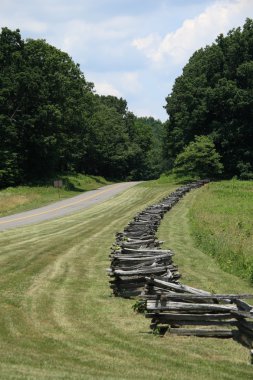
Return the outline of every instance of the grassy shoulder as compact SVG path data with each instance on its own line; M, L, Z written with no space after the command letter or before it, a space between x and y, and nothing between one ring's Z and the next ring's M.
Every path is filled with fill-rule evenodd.
M63 175L56 178L63 180L63 187L59 190L53 186L53 179L45 184L13 187L10 187L0 191L0 217L36 208L58 201L59 199L63 199L75 196L85 191L94 190L98 188L111 183L102 177L79 174L74 175Z
M171 378L178 380L186 380L193 378L197 380L230 379L252 379L252 369L247 363L249 351L230 340L207 339L169 336L162 339L149 333L149 321L141 315L136 315L132 309L133 301L112 297L105 269L110 265L108 255L117 231L121 231L137 212L172 192L177 185L170 178L138 185L101 204L66 217L1 233L0 244L0 372L3 379L108 379L148 379L161 380ZM176 251L175 260L179 265L185 283L217 291L225 291L226 287L234 291L249 291L250 287L243 281L223 272L212 259L196 248L189 229L189 213L199 189L187 195L163 220L160 230L160 237Z
M190 211L190 221L191 229L196 245L215 259L219 264L223 270L241 277L253 282L253 221L252 217L253 213L253 181L239 181L234 179L229 181L223 181L209 184L199 191L199 195L196 199Z

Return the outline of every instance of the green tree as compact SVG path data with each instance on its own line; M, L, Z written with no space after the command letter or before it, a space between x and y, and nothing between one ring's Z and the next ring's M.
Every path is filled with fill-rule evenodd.
M183 70L183 74L176 80L172 92L167 98L166 109L169 115L169 119L166 124L167 133L166 144L166 155L172 168L176 156L198 135L212 136L217 151L221 154L225 176L239 175L243 173L241 169L247 167L247 170L252 172L253 164L253 130L252 126L253 116L253 93L252 89L253 67L253 20L247 19L242 29L238 28L229 32L227 36L220 35L212 45L195 52Z
M58 171L66 171L75 169L83 159L86 147L85 132L92 96L91 91L92 85L86 81L80 69L67 54L48 44L43 40L28 40L25 45L26 62L30 72L26 77L26 82L23 88L26 99L26 113L30 118L23 123L22 137L23 145L28 152L25 163L25 171L33 177L48 175Z
M107 176L115 178L142 179L158 178L161 172L162 156L163 124L151 118L138 118L131 112L128 109L126 100L112 96L101 96L95 95L96 105L95 111L90 121L88 129L88 143L86 160L85 161L88 166L87 170Z
M164 127L162 123L151 118L138 118L128 109L126 100L112 96L101 96L94 94L92 83L87 82L79 67L67 54L52 46L44 40L22 40L19 30L13 31L3 27L0 37L0 127L1 136L0 157L0 180L3 187L50 177L64 171L76 171L102 175L114 178L145 179L159 177L162 165L162 143ZM241 70L241 75L245 83L244 73L247 68Z
M95 108L94 112L89 121L89 125L87 128L88 137L87 135L87 152L85 158L86 172L93 174L97 174L112 178L117 178L121 179L125 178L128 172L128 163L130 152L129 145L130 147L129 137L126 131L124 120L119 112L113 107L109 107L99 100Z
M1 186L47 177L60 171L69 170L75 170L83 165L85 150L87 145L86 134L87 123L91 113L93 101L92 84L88 83L81 72L79 66L75 64L69 56L42 40L22 40L19 30L12 31L7 28L3 28L0 34L0 122L1 127L0 168Z
M222 173L223 167L220 161L221 157L217 152L214 145L212 141L209 137L205 136L196 136L194 141L190 142L177 157L175 161L174 172L179 176L188 176L200 178L206 178L204 177L214 178L218 175Z
M19 153L20 147L19 132L17 122L20 112L20 102L16 95L19 91L20 84L23 74L24 66L25 66L23 57L24 53L24 42L21 38L19 30L11 31L7 28L3 28L0 34L0 133L1 137L0 142L0 183L1 187L7 186L21 181L22 177L22 168L20 162L20 157Z
M163 171L164 167L163 150L163 143L165 136L164 124L160 120L156 120L152 117L135 117L132 135L132 140L136 145L136 153L134 159L135 161L131 172L134 179L149 179L158 178Z

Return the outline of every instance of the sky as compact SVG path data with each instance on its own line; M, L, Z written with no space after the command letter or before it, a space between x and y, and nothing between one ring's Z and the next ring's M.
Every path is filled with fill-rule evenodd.
M128 104L128 109L138 116L150 116L165 121L168 117L165 110L166 98L171 92L175 79L182 73L182 69L192 55L194 51L214 42L218 35L243 25L247 17L253 18L253 0L0 0L0 26L12 29L20 29L23 38L44 39L49 43L69 54L75 62L79 63L86 80L94 83L96 93L106 95L112 95L126 99Z

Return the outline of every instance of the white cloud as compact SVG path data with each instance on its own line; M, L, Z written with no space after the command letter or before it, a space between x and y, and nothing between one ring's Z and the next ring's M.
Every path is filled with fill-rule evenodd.
M157 45L161 44L162 40L160 36L157 34L152 34L154 33L150 34L146 37L138 39L135 39L132 43L133 46L140 50L143 50L147 57L152 59L156 54L157 46Z
M175 31L167 34L162 38L157 35L151 34L143 38L133 40L133 45L138 49L143 51L147 58L151 59L154 63L161 64L167 59L171 59L174 64L185 64L194 51L204 46L213 42L219 33L226 33L228 30L236 25L241 25L247 17L253 16L252 0L226 0L224 1L217 1L212 5L206 8L206 10L197 16L191 19L187 19L183 22L182 26Z
M140 91L141 90L141 86L139 78L139 74L136 72L123 72L118 79L119 83L120 83L121 87L125 89L125 92L130 93L136 93Z
M133 107L133 111L136 116L141 117L147 117L151 116L157 119L159 119L159 117L152 112L149 108L146 108L142 107L144 108Z
M121 97L121 95L119 91L109 83L107 82L97 82L95 85L95 89L98 94L101 95L110 95L118 97Z
M96 72L89 72L87 79L93 81L97 92L97 93L105 95L113 95L122 97L126 99L129 96L133 96L137 97L142 90L141 79L138 72L127 71L119 72L112 71L112 72L103 73L103 72L98 73Z
M62 47L65 50L70 51L79 50L88 44L95 43L108 43L114 40L114 42L123 40L129 37L132 33L133 19L130 17L115 17L99 22L89 22L85 20L77 19L73 19L64 25L64 36Z
M21 28L29 32L33 32L38 33L45 32L47 29L47 25L46 23L33 20L29 19L23 19L21 22Z
M11 29L15 29L18 28L24 31L31 33L39 33L46 32L47 30L47 24L44 22L39 21L31 18L25 17L20 16L18 23L14 18L10 18L4 17L0 15L0 25L2 26L6 26Z

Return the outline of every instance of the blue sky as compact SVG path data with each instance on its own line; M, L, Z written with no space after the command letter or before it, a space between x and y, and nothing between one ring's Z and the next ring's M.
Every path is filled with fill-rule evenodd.
M82 70L87 80L94 83L96 91L100 94L121 96L127 100L129 109L139 116L152 116L166 121L167 117L164 107L166 96L170 93L176 77L180 75L182 69L194 51L213 42L220 33L226 34L232 28L243 25L246 17L253 18L253 0L69 0L0 0L0 25L14 29L19 28L23 38L44 38L49 43L70 54L74 61L80 64Z

